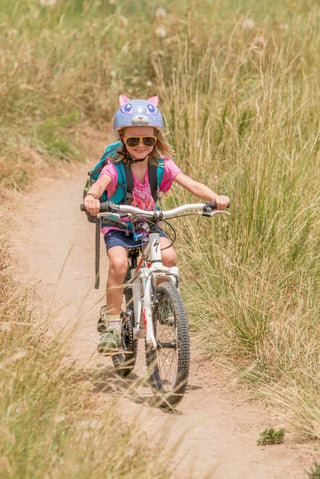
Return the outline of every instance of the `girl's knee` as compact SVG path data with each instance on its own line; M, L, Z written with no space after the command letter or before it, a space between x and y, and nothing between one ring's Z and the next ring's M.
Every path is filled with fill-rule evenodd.
M127 270L128 265L127 260L124 261L120 259L114 259L113 261L109 261L109 270L117 273L120 275L125 275Z
M163 265L167 267L171 267L176 266L177 262L177 256L175 250L171 244L168 238L164 236L160 238L161 249L161 253Z
M128 265L128 263L127 256L122 254L116 255L118 254L109 254L109 275L120 277L124 277L127 271Z
M177 256L175 250L172 248L167 249L169 250L163 250L162 253L162 261L165 267L171 267L176 266L177 262Z

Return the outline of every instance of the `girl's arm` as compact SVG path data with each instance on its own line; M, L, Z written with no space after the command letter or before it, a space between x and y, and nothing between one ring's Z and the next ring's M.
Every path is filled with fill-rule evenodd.
M90 215L95 216L99 213L100 209L100 203L99 199L108 186L112 182L112 178L107 174L103 174L98 177L96 182L90 187L86 196L84 199L84 204L85 208L89 213Z
M180 172L175 178L174 182L175 181L182 187L196 196L200 199L206 201L216 201L218 209L226 209L229 205L230 201L229 196L219 195L205 185L201 183L194 180L188 176Z

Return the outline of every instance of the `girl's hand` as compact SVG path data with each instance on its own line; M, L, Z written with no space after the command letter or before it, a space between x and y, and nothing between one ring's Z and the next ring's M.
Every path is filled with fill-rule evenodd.
M84 205L87 212L92 216L97 216L100 210L100 201L92 194L88 193L84 199Z
M220 210L226 209L229 205L230 204L230 200L228 196L221 195L217 195L219 196L216 196L215 201L217 205L217 209Z

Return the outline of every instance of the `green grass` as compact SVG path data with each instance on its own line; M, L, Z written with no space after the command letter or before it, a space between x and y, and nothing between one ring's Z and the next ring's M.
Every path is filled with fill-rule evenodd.
M317 463L315 463L313 469L309 472L307 472L309 479L318 479L320 476L320 465Z
M85 123L100 129L110 122L120 93L135 97L158 94L171 141L176 151L176 161L186 173L231 197L231 218L181 220L179 255L185 296L193 333L198 336L201 348L212 361L222 358L271 403L284 410L292 426L309 437L320 437L319 384L320 355L319 304L319 250L320 246L319 199L319 78L317 64L319 41L318 3L314 0L261 3L252 0L160 2L100 1L57 2L54 7L41 7L38 1L0 1L0 177L5 185L22 188L33 179L35 170L47 164L57 168L64 162L81 161L84 157L79 136ZM175 204L192 198L174 186L169 202ZM24 400L27 405L33 394L30 389ZM165 16L157 16L159 7L165 9ZM9 301L10 294L5 293L3 302ZM63 449L58 449L58 457L64 456Z
M276 431L272 428L269 428L260 433L260 437L257 441L258 446L259 445L269 445L280 444L284 442L284 434L285 432L283 428L279 429L281 430Z

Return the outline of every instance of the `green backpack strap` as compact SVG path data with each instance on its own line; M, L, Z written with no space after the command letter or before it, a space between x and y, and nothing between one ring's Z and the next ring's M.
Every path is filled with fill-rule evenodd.
M155 202L156 203L160 198L160 187L164 172L164 162L162 158L160 158L157 165L149 165L148 170L149 180L151 191L152 196Z
M157 186L159 189L160 191L160 187L162 180L165 168L164 167L164 161L161 157L158 161L157 176Z
M131 204L132 199L133 181L133 177L132 172L130 166L126 165L123 162L113 163L117 171L118 179L117 188L115 192L108 200L118 204L120 204L124 199L125 203ZM131 200L129 199L131 195Z
M130 205L132 202L133 197L132 194L134 186L134 183L132 170L130 165L128 164L123 164L125 174L126 182L126 190L125 203Z
M114 143L107 146L101 158L97 164L88 173L88 178L85 185L83 193L84 198L89 189L96 181L100 174L102 169L107 163L110 157L116 159L118 150L123 144L119 141ZM104 191L100 199L102 201L107 201L107 196ZM88 216L89 221L91 221Z
M88 172L88 175L92 178L93 182L96 181L102 169L108 161L108 158L116 158L118 149L123 145L120 141L109 145L106 147L104 152L101 158L97 164L95 165L93 169Z

